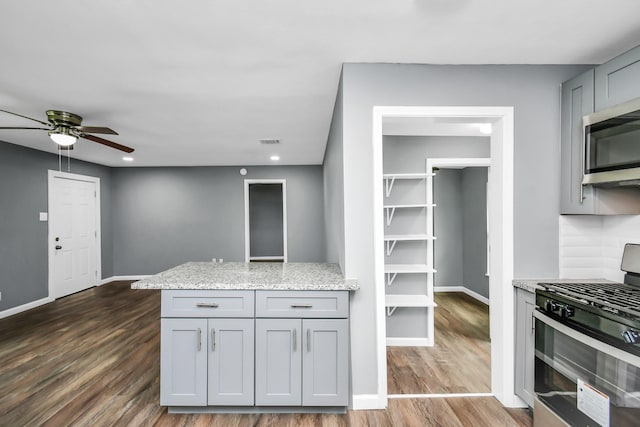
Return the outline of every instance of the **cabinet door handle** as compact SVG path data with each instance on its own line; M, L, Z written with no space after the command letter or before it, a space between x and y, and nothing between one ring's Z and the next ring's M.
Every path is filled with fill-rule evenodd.
M531 332L533 333L535 330L535 319L534 312L532 312L531 317Z
M294 328L293 331L293 350L294 352L297 351L297 329Z
M200 351L201 351L202 337L202 333L201 328L198 328L198 343L197 350Z
M291 304L291 308L311 308L314 306L311 304Z
M216 308L220 305L216 303L197 303L196 305L197 307L206 308Z
M307 342L307 351L310 352L311 350L311 339L310 328L308 328L307 331L307 338L306 336Z
M211 350L214 351L215 351L216 344L215 339L216 335L215 333L215 329L213 328L212 327L211 332L212 346Z

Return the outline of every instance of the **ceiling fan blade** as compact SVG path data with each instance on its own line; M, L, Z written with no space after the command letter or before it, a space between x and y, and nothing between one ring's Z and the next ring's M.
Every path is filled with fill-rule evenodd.
M86 134L82 134L80 137L102 144L106 146L120 150L130 154L135 149L113 142L94 135Z
M85 133L94 134L92 133L105 134L117 135L119 134L115 131L107 127L82 126L78 127L77 128L77 129L84 133Z
M47 128L49 129L51 128L51 124L48 122L46 122L36 119L26 116L12 112L5 110L0 109L0 112L2 112L16 116L28 119L42 124L49 127Z
M10 130L13 129L13 130L20 129L20 130L25 129L44 130L51 130L51 128L47 128L29 127L0 127L0 129Z

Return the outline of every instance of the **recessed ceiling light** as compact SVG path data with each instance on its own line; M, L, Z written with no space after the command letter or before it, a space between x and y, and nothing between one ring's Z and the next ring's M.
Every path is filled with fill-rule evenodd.
M121 159L128 162L131 162L135 159L132 157L126 156Z
M269 160L276 161L280 160L280 156L278 155L273 155L269 158L271 159Z

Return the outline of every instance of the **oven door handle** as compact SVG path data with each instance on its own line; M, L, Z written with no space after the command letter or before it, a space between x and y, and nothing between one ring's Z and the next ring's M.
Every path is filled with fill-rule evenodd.
M619 360L626 362L640 369L640 357L616 347L610 345L576 330L566 325L551 318L538 310L534 310L534 317L553 329L570 337L588 346L606 354L608 354Z

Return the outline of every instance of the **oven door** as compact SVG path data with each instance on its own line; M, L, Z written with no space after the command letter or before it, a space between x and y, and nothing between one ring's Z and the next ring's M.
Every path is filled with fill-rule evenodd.
M539 311L535 311L535 391L537 402L541 402L555 415L569 425L576 426L640 426L640 358L619 348L609 345L554 319Z

